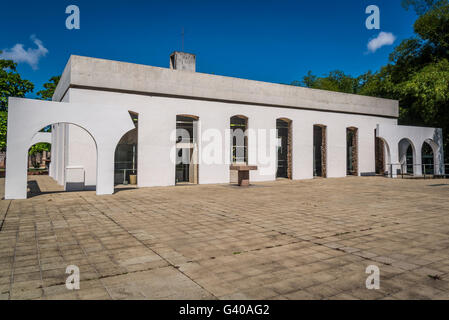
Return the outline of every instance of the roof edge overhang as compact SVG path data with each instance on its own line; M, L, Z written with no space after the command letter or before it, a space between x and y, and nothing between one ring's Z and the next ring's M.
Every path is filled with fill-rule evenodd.
M398 118L399 112L399 101L394 100L308 88L259 81L163 68L109 60L71 55L53 97L53 101L61 101L68 89L73 88L97 90L125 93L175 97L204 100L301 109L356 114L378 116L392 118Z

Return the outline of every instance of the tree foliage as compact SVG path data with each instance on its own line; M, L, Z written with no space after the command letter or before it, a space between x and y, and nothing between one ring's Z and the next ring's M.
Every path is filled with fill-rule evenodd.
M6 148L7 128L7 112L5 111L0 111L0 151L4 151Z
M20 75L16 70L17 64L10 60L0 59L0 111L7 111L8 105L8 97L25 97L26 94L33 91L34 85L30 81L22 79Z
M41 100L52 100L53 95L56 88L58 84L61 77L62 76L54 76L49 79L49 82L48 82L43 85L44 89L37 92L37 94Z
M7 123L8 97L25 97L26 94L33 91L34 85L30 81L22 79L16 69L18 65L11 60L0 59L0 151L4 151L6 147L7 127Z
M293 85L301 85L306 87L358 94L399 100L400 111L399 118L400 124L429 126L442 128L446 162L449 162L449 22L449 1L427 0L404 0L403 5L407 8L412 6L419 15L414 24L415 37L403 41L394 49L389 58L389 63L374 73L368 72L358 77L347 75L340 71L334 71L322 77L315 76L310 72L300 81L295 81Z
M343 71L339 70L335 70L330 72L326 76L320 77L313 75L311 71L308 71L308 75L304 76L302 81L294 81L292 85L300 86L304 86L310 88L341 92L347 93L360 94L366 83L366 82L372 78L372 72L370 71L357 77L353 77L344 73Z
M51 151L51 144L47 143L36 143L29 149L28 153L30 156L38 153L42 153L44 151Z
M420 15L421 15L428 11L431 8L439 3L445 1L435 0L402 0L401 4L407 11L411 6L419 16Z

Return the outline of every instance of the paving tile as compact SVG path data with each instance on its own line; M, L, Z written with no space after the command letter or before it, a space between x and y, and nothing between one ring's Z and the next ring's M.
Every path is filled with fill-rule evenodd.
M439 180L440 187L431 187L433 180L389 179L378 177L359 177L254 183L256 187L243 189L222 185L204 185L188 187L163 187L122 190L113 195L98 197L91 191L66 193L48 176L32 176L44 193L34 194L27 200L0 200L0 211L5 218L0 235L0 299L445 299L449 298L449 253L448 180ZM81 279L80 290L68 290L65 285L67 265L78 265ZM366 267L373 264L380 268L380 290L365 289ZM4 179L0 179L0 194L3 190Z

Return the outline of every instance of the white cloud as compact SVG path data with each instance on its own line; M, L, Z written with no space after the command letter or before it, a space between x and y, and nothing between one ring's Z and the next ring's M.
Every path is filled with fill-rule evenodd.
M378 36L377 37L370 40L367 45L369 51L373 53L379 49L380 48L386 45L392 45L396 39L396 36L389 32L380 32Z
M38 69L38 65L40 58L44 57L48 53L48 49L44 47L44 46L41 40L37 39L35 35L32 35L30 38L38 48L29 48L25 51L23 44L18 43L10 49L3 49L2 55L0 53L0 58L5 59L12 60L17 63L28 63L32 68L34 70Z

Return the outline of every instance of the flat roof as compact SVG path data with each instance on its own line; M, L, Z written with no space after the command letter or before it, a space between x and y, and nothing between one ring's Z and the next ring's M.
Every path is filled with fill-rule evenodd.
M67 64L53 97L53 101L60 101L69 88L78 88L137 94L165 96L206 100L269 106L368 115L395 118L399 115L399 101L394 100L351 94L280 84L194 72L184 71L95 58L72 55Z

